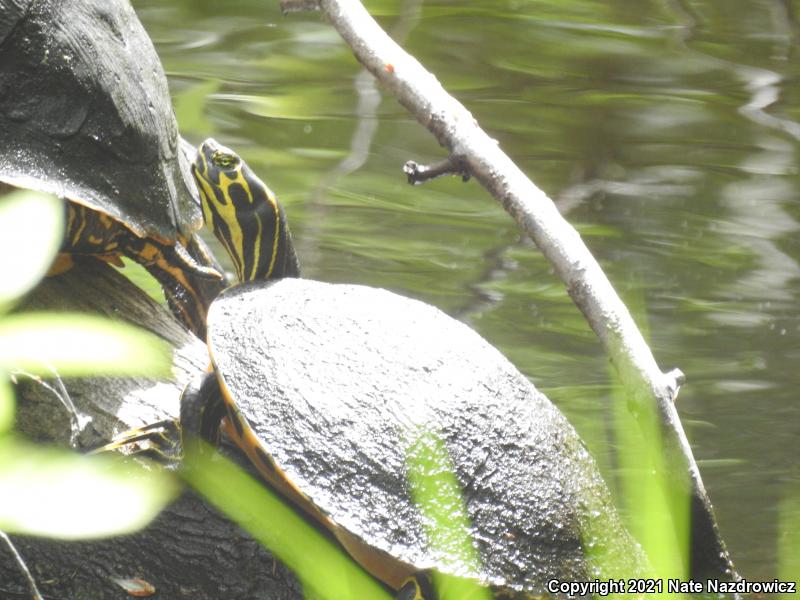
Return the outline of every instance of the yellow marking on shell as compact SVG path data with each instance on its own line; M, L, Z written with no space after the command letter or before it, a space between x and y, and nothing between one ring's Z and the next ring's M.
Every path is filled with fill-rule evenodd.
M77 246L82 237L87 224L85 209L81 206L79 209L78 205L70 204L70 214L74 217L70 220L72 225L77 220L77 227L73 233L70 242L72 246ZM69 231L73 231L70 228Z
M107 215L103 213L99 213L99 220L102 225L108 230L112 229L116 223L112 218Z
M77 216L77 210L72 203L67 203L67 217L66 230L67 232L71 231Z
M51 277L64 273L74 267L74 261L71 255L67 253L58 253L46 276Z
M232 423L227 432L233 442L246 453L252 464L255 465L261 476L273 487L285 495L298 506L302 508L331 531L337 526L316 506L310 498L293 483L282 469L272 460L272 469L262 463L258 449L271 459L270 451L261 440L259 440L249 423L241 413L233 400L224 380L214 362L212 354L212 364L217 374L217 379L227 410L231 411L238 419L242 425L243 436L239 437L236 427Z
M137 237L142 238L150 238L164 244L171 244L175 241L170 237L166 238L162 235L155 231L146 230L137 223L135 219L126 219L107 214L105 208L94 202L82 198L74 197L69 197L68 201L70 205L75 207L90 214L103 215L108 217L113 226L119 225L123 226Z
M234 411L243 425L243 436L239 437L235 427L230 427L227 432L235 444L244 450L250 461L256 468L263 479L272 487L280 492L297 506L301 508L326 528L333 532L339 528L324 511L317 506L310 497L297 487L271 457L263 442L258 439L252 429L234 406ZM259 450L272 460L270 465L264 464L259 454Z
M229 423L225 430L232 442L242 449L266 483L315 520L323 527L333 534L351 556L369 572L386 583L394 589L398 589L416 570L387 553L372 546L356 534L336 523L330 515L320 507L290 479L286 472L272 459L270 467L264 464L259 456L259 449L270 458L272 457L266 442L259 439L252 427L242 414L233 399L224 377L214 357L213 345L209 344L209 351L212 366L217 375L217 380L227 410L234 412L243 426L243 436L240 437L234 425ZM420 596L424 600L431 600L424 596Z

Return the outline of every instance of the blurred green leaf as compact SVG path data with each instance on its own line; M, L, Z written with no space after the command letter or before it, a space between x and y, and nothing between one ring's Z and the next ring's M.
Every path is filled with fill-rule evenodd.
M636 419L628 407L627 396L619 383L614 388L614 430L619 449L618 454L620 486L623 502L630 517L631 530L646 552L658 578L665 579L669 578L685 580L689 577L690 501L688 495L679 493L667 480L667 473L661 440L661 432L656 413L640 414Z
M444 445L436 434L428 430L420 429L417 437L410 446L407 457L409 481L411 485L413 498L423 516L430 544L434 553L453 558L460 564L452 566L462 572L481 573L479 557L470 534L471 524L461 497L461 489L456 479L451 461ZM434 572L433 579L440 600L489 600L491 596L489 590L472 580Z
M0 311L7 309L15 299L20 297L30 289L46 274L59 248L64 228L64 209L62 201L51 195L26 190L11 193L0 200L0 256L5 257L0 263Z
M162 471L147 471L133 464L122 462L111 457L78 455L55 449L49 449L22 442L9 437L0 438L0 520L0 530L12 533L47 536L65 539L81 539L117 535L134 531L146 525L177 493L178 487L169 475Z
M655 408L649 405L643 408L637 418L630 408L629 395L631 391L624 388L615 370L609 369L609 378L612 383L611 393L613 402L614 436L618 447L619 485L623 503L627 508L632 533L642 545L655 571L654 576L662 579L671 578L684 580L689 577L690 509L689 497L673 488L667 480L667 464L663 451L661 430ZM628 287L621 291L623 298L645 339L650 338L650 324L648 320L647 303L636 273L628 275Z
M152 334L123 323L113 322L102 318L78 314L26 313L8 316L0 324L0 365L7 370L16 369L35 374L48 375L55 369L63 376L103 374L110 375L125 375L140 374L155 377L165 377L170 375L171 358L169 345Z
M251 534L297 574L306 590L311 591L319 597L334 600L354 599L389 600L389 596L381 586L361 569L343 550L318 531L274 492L247 474L239 467L212 451L196 452L187 451L183 473L185 478L194 488Z

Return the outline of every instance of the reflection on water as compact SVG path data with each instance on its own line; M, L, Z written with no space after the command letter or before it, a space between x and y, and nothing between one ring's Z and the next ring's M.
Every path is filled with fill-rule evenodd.
M537 184L547 190L581 233L647 332L662 369L679 366L689 377L678 404L717 511L722 530L742 573L753 579L775 576L778 507L790 486L800 483L796 457L800 426L797 392L800 352L797 148L800 139L798 25L789 0L602 0L476 0L472 2L376 0L367 4L471 111ZM607 364L598 344L535 248L520 237L515 225L476 184L444 179L415 189L407 186L399 168L407 160L431 161L443 155L432 139L392 98L379 98L333 30L313 14L281 16L274 1L240 0L221 6L209 0L137 0L135 4L168 70L183 133L195 142L212 135L241 152L286 203L307 277L383 286L429 301L469 322L494 343L556 401L588 441L610 480L614 480Z

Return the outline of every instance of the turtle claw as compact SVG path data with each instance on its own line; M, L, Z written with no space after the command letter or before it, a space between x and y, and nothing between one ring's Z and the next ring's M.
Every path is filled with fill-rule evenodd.
M184 245L177 241L174 246L175 255L184 265L188 271L195 273L199 277L203 279L225 281L225 276L216 269L212 267L199 264L190 254Z
M146 426L129 430L118 435L112 441L90 450L87 454L99 454L114 451L120 451L127 456L144 457L150 458L160 463L169 464L180 460L183 454L181 441L180 424L176 419L167 419Z

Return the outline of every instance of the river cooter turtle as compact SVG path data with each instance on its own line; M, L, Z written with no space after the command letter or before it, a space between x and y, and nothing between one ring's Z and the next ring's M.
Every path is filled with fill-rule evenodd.
M179 319L203 338L206 306L225 285L212 257L194 232L203 224L189 165L197 152L179 137L164 72L151 42L127 0L66 0L60 1L0 0L0 161L0 183L54 193L66 200L67 224L62 259L77 255L92 255L117 264L122 254L145 266L162 286L171 308Z
M246 281L222 292L209 308L207 341L213 369L183 393L181 414L183 440L198 434L214 439L224 415L230 423L226 430L268 483L329 530L362 566L397 592L397 598L433 599L426 573L467 577L492 590L495 598L536 598L553 594L548 581L589 581L622 572L635 577L646 563L641 550L622 525L592 458L567 420L507 359L473 330L431 306L384 290L355 285L330 284L285 276L299 273L284 213L272 193L234 152L209 139L202 145L194 170L207 220ZM425 518L415 503L409 479L410 455L437 439L447 455L432 468L455 475L478 561L468 565L456 548L431 546Z

